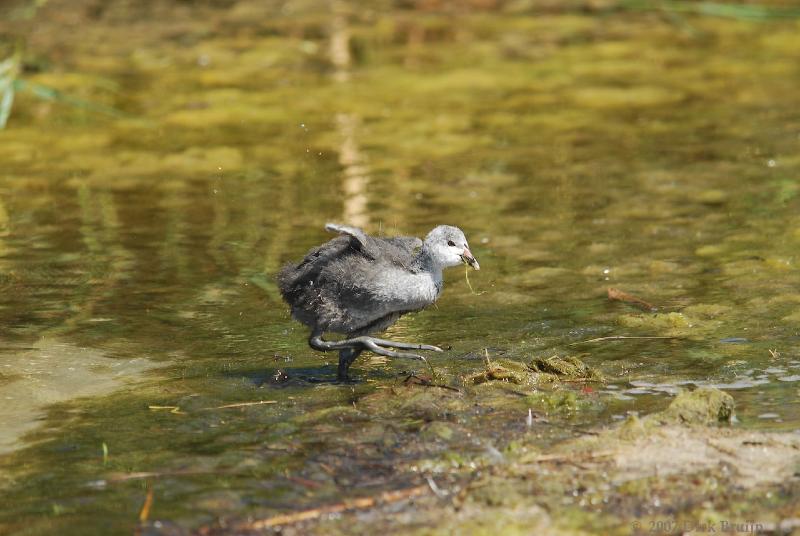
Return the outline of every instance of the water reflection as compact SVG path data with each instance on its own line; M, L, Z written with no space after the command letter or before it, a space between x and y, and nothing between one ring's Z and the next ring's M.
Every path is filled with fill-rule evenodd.
M95 349L77 347L67 342L51 338L37 340L31 348L4 346L0 352L0 401L0 455L22 446L20 438L43 423L49 407L59 403L77 398L103 395L127 386L132 387L141 379L142 373L158 365L144 357L128 359L112 358Z

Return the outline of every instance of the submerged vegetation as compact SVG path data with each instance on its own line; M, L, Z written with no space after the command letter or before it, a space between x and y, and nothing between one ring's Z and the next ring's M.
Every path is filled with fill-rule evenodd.
M571 382L582 381L603 381L603 376L600 372L589 367L576 357L572 356L563 357L553 356L549 358L535 358L528 364L508 359L490 360L487 353L485 370L474 373L464 378L466 384L479 384L491 381L499 381L525 385L531 387L542 385L553 385L565 381Z
M6 128L0 132L0 401L0 532L20 534L211 534L228 532L470 534L676 533L691 526L788 533L799 526L800 351L797 347L800 226L800 92L800 21L779 3L633 2L333 2L48 0L20 23L22 1L2 5L2 32L24 42L18 55L4 50L0 84ZM335 383L335 356L308 351L305 331L290 320L273 280L279 267L324 240L326 221L357 224L376 234L419 234L442 222L464 227L483 269L463 281L457 272L447 284L442 303L395 325L387 338L428 341L445 349L429 365L364 355L351 383Z

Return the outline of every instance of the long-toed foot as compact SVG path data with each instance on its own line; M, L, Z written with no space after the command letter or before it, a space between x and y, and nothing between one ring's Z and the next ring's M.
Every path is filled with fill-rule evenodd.
M404 358L420 360L426 362L426 358L418 354L407 352L389 350L388 348L410 349L442 352L442 349L432 345L405 343L398 342L366 336L361 336L339 341L326 341L321 338L321 335L312 335L309 339L309 345L316 350L325 351L348 349L352 349L367 350L379 355L394 358Z
M398 349L411 349L432 351L441 352L444 350L436 346L424 344L399 342L377 338L371 337L367 337L370 339L376 344L383 347L388 347Z

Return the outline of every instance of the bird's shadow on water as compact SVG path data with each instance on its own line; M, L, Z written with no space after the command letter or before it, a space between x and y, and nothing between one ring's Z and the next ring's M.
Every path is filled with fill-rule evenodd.
M334 385L349 386L367 383L368 381L383 382L391 382L401 376L407 376L409 372L405 370L375 368L373 367L350 371L350 378L346 381L337 380L337 368L335 364L312 367L294 367L290 366L282 367L268 367L222 372L223 376L231 378L243 378L258 388L271 388L280 389L304 387L310 387L318 385Z
M421 371L426 373L429 369L419 361L396 360L385 365L371 365L359 366L355 364L350 370L349 380L343 381L337 379L337 363L333 360L317 366L294 366L292 357L275 354L273 362L260 367L227 371L221 374L226 377L244 379L257 388L272 388L279 389L309 387L320 385L333 385L350 386L371 383L391 383L401 381ZM491 358L507 356L509 352L507 348L489 347L458 355L453 358L456 362L475 361L484 361L488 353Z

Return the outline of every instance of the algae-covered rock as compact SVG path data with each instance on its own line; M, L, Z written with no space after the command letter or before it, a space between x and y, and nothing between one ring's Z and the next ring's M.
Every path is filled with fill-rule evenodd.
M487 362L485 370L469 375L464 378L466 383L476 385L491 381L500 381L517 384L524 384L529 382L529 376L531 372L525 364L510 360L500 360L492 362Z
M485 370L468 375L462 378L467 385L478 385L498 382L523 386L531 389L545 385L551 385L559 382L558 375L548 372L536 371L524 363L508 359L499 359L501 360L487 362Z
M602 374L596 370L588 366L579 359L573 356L562 357L553 356L549 358L536 358L529 364L507 359L502 359L495 361L487 361L485 370L468 375L464 377L464 382L469 385L479 385L491 382L500 382L525 386L530 388L559 383L561 379L580 381L604 381Z
M663 422L667 422L697 425L706 425L721 422L730 422L734 409L734 401L732 396L716 388L700 388L696 390L681 392L673 401L667 409L662 412L652 415L651 418Z
M590 367L574 356L558 357L560 356L553 356L549 358L536 357L530 364L530 368L534 371L553 374L561 378L571 380L604 381L604 378L600 372Z

